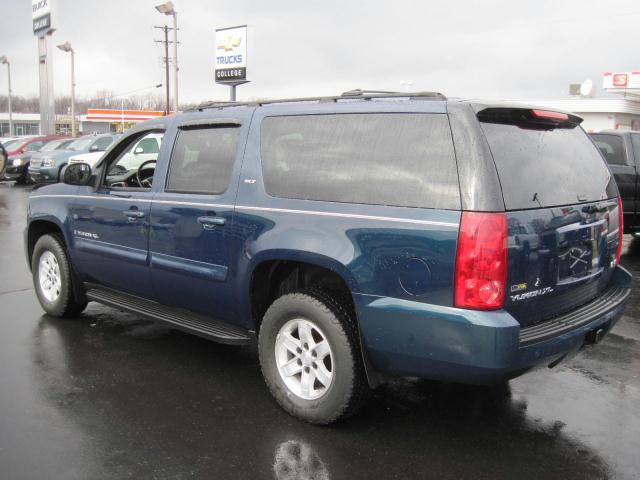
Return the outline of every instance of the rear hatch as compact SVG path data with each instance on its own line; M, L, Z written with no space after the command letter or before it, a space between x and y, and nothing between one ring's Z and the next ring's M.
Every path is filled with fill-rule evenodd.
M581 306L598 296L607 286L614 268L619 237L617 189L613 177L597 149L579 125L581 118L562 113L523 108L484 108L477 115L493 156L502 189L508 224L508 267L504 308L525 327L539 323Z

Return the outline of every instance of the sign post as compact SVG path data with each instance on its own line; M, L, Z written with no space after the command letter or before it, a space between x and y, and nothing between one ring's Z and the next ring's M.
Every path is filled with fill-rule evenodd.
M248 83L246 72L247 68L247 25L216 29L216 35L215 42L216 47L215 68L215 83L224 84L230 86L230 101L236 101L236 87L243 84Z
M51 2L54 0L32 0L32 13L33 33L38 37L39 74L40 104L40 134L45 135L50 135L55 134L55 108L53 88L53 82L52 43L51 36L55 30L52 26L52 9Z

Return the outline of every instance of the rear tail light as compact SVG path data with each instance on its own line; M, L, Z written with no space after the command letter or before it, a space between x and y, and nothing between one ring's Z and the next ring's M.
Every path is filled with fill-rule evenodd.
M460 227L456 261L455 286L455 306L461 308L485 310L498 309L503 306L506 287L507 265L507 224L506 213L463 212Z
M621 257L622 252L624 229L624 222L623 218L624 214L623 211L623 207L621 197L618 197L618 204L619 220L618 224L619 232L619 240L616 255L616 265L619 265Z

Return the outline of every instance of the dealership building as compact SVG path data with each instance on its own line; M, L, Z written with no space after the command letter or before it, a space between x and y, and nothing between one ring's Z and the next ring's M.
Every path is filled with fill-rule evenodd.
M86 134L93 133L121 132L140 122L163 116L163 111L109 109L88 109L87 114L77 116L80 133ZM14 126L14 135L40 135L40 115L36 113L12 113L12 119ZM57 134L66 134L71 132L71 115L55 115L55 129ZM9 113L0 111L0 137L9 137Z

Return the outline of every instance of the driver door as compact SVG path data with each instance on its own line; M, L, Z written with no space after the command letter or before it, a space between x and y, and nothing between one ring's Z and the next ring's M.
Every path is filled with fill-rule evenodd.
M86 282L94 283L144 297L151 297L148 256L149 219L152 193L150 188L162 137L162 132L142 132L131 138L123 139L124 145L115 147L105 161L99 187L93 191L88 187L81 187L72 212L76 257L75 261ZM140 144L146 141L148 150L140 151ZM152 140L156 149L148 147Z

